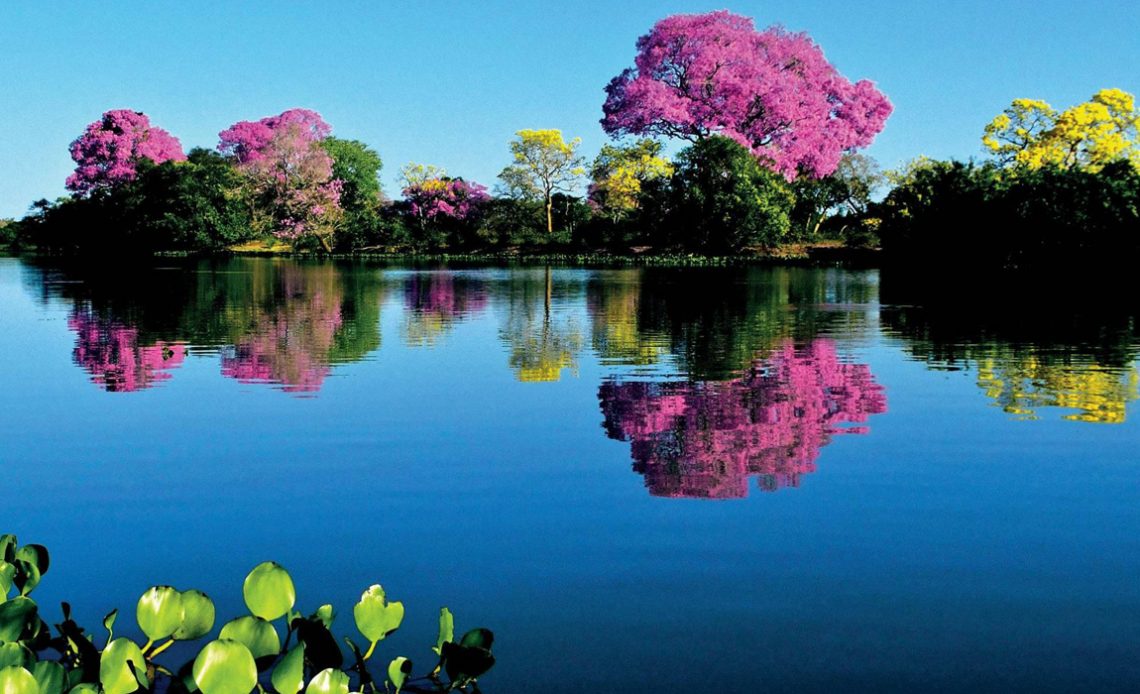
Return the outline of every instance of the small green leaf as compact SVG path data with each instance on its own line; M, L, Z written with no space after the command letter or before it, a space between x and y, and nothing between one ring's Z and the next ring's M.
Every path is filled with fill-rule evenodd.
M155 586L145 591L137 603L136 616L139 625L145 635L152 641L169 637L181 625L182 617L181 592L170 586Z
M305 690L305 694L349 694L349 678L347 674L337 669L328 668L319 672L310 682Z
M6 561L0 560L0 603L5 602L12 587L17 568L12 564Z
M192 670L194 681L203 694L247 694L257 685L257 671L253 656L245 645L233 640L219 639L206 644L195 659Z
M149 687L145 674L146 663L139 646L127 638L120 638L112 640L103 651L100 659L99 677L105 694L129 694L142 687ZM140 672L144 681L140 682L137 676ZM129 663L134 663L135 670Z
M361 633L373 644L383 639L397 629L402 622L404 615L404 605L399 602L388 603L383 588L379 585L373 585L363 593L360 600L353 608L353 612L357 627Z
M0 668L14 666L30 669L34 664L36 659L31 650L18 642L0 644Z
M0 536L0 561L13 562L18 543L16 535L10 534L4 534Z
M446 606L441 608L439 619L439 632L436 645L432 649L437 655L441 654L441 650L444 643L453 641L454 637L454 616Z
M19 548L14 555L16 559L25 561L36 566L41 576L47 573L50 565L50 560L47 548L41 545L35 544L30 544Z
M274 626L269 622L261 618L247 615L230 621L223 626L219 635L219 639L230 639L241 643L247 647L255 659L278 654L281 648L280 637Z
M254 568L246 578L243 585L243 596L247 606L253 615L270 621L285 615L295 604L295 588L289 573L281 566L273 562L264 562Z
M493 632L484 628L477 628L469 631L464 634L460 642L460 646L469 647L482 648L490 651L494 637Z
M397 694L408 680L412 671L412 661L405 657L398 657L391 661L388 667L388 677L395 688Z
M100 691L97 685L90 683L78 683L69 690L69 694L100 694ZM78 672L77 670L72 672Z
M37 617L37 605L32 599L20 596L0 604L0 641L11 642L20 640L25 631L35 624Z
M24 559L16 557L12 562L17 569L14 578L14 584L23 596L29 595L39 583L41 579L41 573L37 565Z
M179 625L172 635L176 640L193 640L206 635L213 627L215 620L215 607L211 599L203 592L191 589L181 592L181 620Z
M39 689L39 694L63 694L66 683L66 671L60 663L49 661L41 661L34 664L32 672Z
M118 609L116 608L105 616L102 623L108 634L108 641L113 640L113 627L118 615Z
M304 644L302 643L291 649L276 666L271 676L271 682L275 690L280 694L295 694L300 691L304 683Z
M330 629L335 618L335 612L333 606L330 604L323 604L314 613L312 617L321 621L325 626L325 627Z
M39 686L31 672L20 666L9 666L0 669L0 691L4 694L39 694Z

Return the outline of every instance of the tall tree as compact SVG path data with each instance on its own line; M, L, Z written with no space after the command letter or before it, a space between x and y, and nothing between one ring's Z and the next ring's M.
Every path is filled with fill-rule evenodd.
M758 33L751 19L724 11L697 15L675 15L660 21L637 42L636 65L613 79L607 87L602 126L610 134L655 134L697 141L717 132L742 144L790 179L802 172L815 176L827 175L835 169L843 152L866 146L881 131L893 107L870 81L849 82L825 58L822 51L806 34L791 33L775 26Z
M561 131L556 129L538 130L527 129L516 132L517 138L509 144L515 163L503 169L499 177L512 194L524 198L544 200L548 234L553 234L553 209L552 196L556 191L568 193L573 192L580 176L585 172L584 166L585 160L577 154L580 138L565 141Z
M327 252L332 250L332 237L343 211L340 202L343 181L334 176L334 160L320 144L332 130L316 112L304 109L291 109L277 116L267 117L255 122L242 121L220 133L219 150L233 158L247 177L258 216L254 220L279 238L298 244L307 239L316 239Z

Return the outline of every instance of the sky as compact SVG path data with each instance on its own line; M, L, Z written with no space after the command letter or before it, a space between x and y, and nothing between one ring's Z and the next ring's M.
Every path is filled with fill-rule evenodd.
M73 167L67 145L104 111L118 107L139 110L180 139L185 148L217 146L217 133L238 120L253 120L297 106L320 111L339 137L362 140L380 152L385 164L381 179L388 194L398 195L398 168L410 161L439 165L450 174L493 185L498 172L509 162L508 140L522 128L556 128L582 139L582 152L591 159L607 139L599 124L606 83L634 60L635 40L665 15L725 9L754 18L759 28L775 24L810 34L841 73L852 80L871 79L892 101L896 111L868 152L888 168L921 154L941 158L984 157L979 138L985 124L1017 97L1043 98L1059 109L1084 101L1100 88L1115 87L1140 94L1140 3L1132 1L910 0L735 2L646 1L502 2L385 1L308 3L271 0L236 2L44 2L40 0L0 0L0 217L21 217L33 200L64 195L63 182Z

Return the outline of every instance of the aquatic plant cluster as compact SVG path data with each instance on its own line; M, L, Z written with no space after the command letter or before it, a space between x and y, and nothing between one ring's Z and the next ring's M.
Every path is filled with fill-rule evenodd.
M401 656L390 660L376 678L369 666L378 644L400 627L404 616L403 603L389 600L380 584L367 587L353 609L353 621L363 640L359 646L350 636L343 639L352 653L347 662L332 632L335 615L331 605L321 605L309 617L297 612L295 588L290 574L277 563L263 562L252 569L243 582L242 594L249 613L226 622L189 662L173 667L158 658L176 643L205 640L215 630L216 614L212 598L197 590L180 590L166 584L151 587L139 598L134 616L146 641L141 644L128 637L114 635L119 613L115 609L104 618L105 638L89 632L74 621L70 604L62 603L62 620L50 629L39 606L30 596L50 567L49 550L38 544L19 545L15 535L0 535L0 691L10 694L124 694L158 692L173 694L247 694L254 690L284 694L347 694L353 692L417 692L478 691L476 680L494 665L492 632L479 627L455 639L453 614L445 607L440 610L438 638L432 647L434 668L422 677L413 677L413 661Z

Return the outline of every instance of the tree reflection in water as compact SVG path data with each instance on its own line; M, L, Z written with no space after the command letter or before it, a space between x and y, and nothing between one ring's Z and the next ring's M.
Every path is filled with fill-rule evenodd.
M740 377L726 381L629 382L605 381L598 391L608 436L631 443L634 470L645 476L645 485L654 496L714 498L746 497L749 477L756 476L761 490L772 491L787 486L798 486L801 476L815 471L815 460L836 433L866 433L866 427L845 427L850 423L864 423L869 415L886 412L886 397L866 365L841 362L830 339L817 339L800 348L788 341L774 348L765 358L759 359Z
M182 365L187 346L177 342L156 341L150 344L140 344L138 329L121 323L114 319L99 315L88 306L76 306L68 317L68 326L76 335L76 345L73 351L73 360L91 376L91 380L109 392L131 392L148 388L171 377L170 370Z

